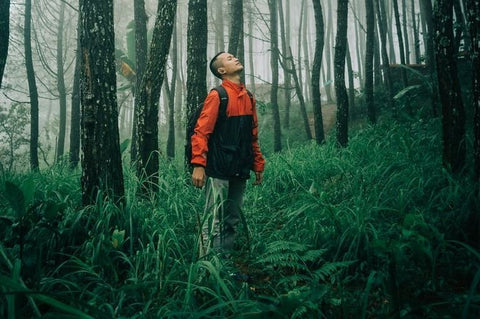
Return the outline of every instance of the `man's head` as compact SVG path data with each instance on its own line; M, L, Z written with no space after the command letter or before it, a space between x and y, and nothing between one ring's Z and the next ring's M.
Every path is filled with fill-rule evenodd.
M243 66L236 57L229 53L223 52L219 52L214 56L210 62L210 69L213 74L218 78L223 79L224 76L229 75L238 74L243 71Z

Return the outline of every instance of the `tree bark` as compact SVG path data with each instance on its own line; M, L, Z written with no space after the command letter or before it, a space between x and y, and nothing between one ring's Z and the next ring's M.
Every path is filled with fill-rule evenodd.
M167 80L166 87L168 94L168 130L166 150L167 156L172 160L175 156L175 95L177 79L178 65L177 33L177 24L175 23L173 32L171 56L172 66L172 74L171 85L169 88Z
M425 23L426 31L424 31L425 47L426 64L430 69L430 76L432 83L432 113L435 118L438 113L438 100L439 94L437 78L437 71L435 59L433 39L434 35L434 30L432 13L433 9L432 7L431 0L420 0L420 7L421 11L422 19Z
M387 91L387 102L391 110L395 113L395 106L393 98L393 93L391 75L389 57L387 51L387 42L386 29L387 29L384 17L381 11L385 12L381 8L380 4L382 0L375 0L375 7L378 19L377 18L378 24L378 30L380 35L381 41L381 51L383 66L384 81Z
M282 150L281 137L281 130L279 110L278 103L278 84L279 78L278 63L279 59L278 38L277 5L277 0L268 0L269 9L270 13L270 30L271 52L272 87L271 92L270 99L273 115L273 119L274 123L273 127L274 133L274 152L279 152Z
M187 44L187 109L186 111L187 119L190 118L195 109L205 98L207 92L206 85L206 80L207 60L206 56L207 48L207 0L189 0L188 11ZM186 133L191 129L186 127ZM187 160L187 154L185 154L185 163ZM190 144L190 141L185 142Z
M59 128L57 145L56 160L59 161L64 154L65 141L66 129L66 118L67 100L64 75L64 69L63 62L64 64L63 49L63 38L65 7L65 3L61 2L60 6L59 21L57 35L57 53L56 57L57 61L57 88L59 96Z
M415 63L419 64L420 62L420 43L418 29L417 20L415 10L415 0L411 0L411 14L412 24L413 34L414 48L414 52L415 56L414 57Z
M374 60L375 34L375 20L373 0L365 0L366 18L366 41L365 64L365 91L366 101L367 115L368 121L372 124L376 124L376 113L374 101L374 92L373 88L374 82L374 74L373 70Z
M312 0L314 9L316 34L314 58L312 68L312 97L314 120L314 124L315 140L318 145L324 143L325 139L321 106L320 77L321 66L324 42L324 25L322 8L320 0Z
M145 4L144 0L134 0L134 10L135 32L135 71L136 73L134 95L135 95L133 113L132 133L130 154L131 162L135 164L138 154L138 144L137 146L138 138L137 134L138 124L138 115L140 106L136 91L141 87L142 80L145 72L147 61L148 42L147 37L147 18L145 10Z
M477 194L480 187L480 19L479 21L480 13L480 0L466 0L465 3L469 28L470 44L471 44L470 53L472 60L472 107L474 111L474 176L477 187Z
M337 143L339 146L346 147L348 143L348 118L349 108L347 92L345 82L345 61L347 46L348 7L348 0L339 0L337 10L337 32L335 44L335 56L334 60L335 76L335 87L337 103Z
M395 19L397 33L397 37L399 45L400 59L400 63L404 65L406 64L405 52L405 48L403 39L402 30L398 5L398 0L393 0L393 3ZM403 87L407 87L408 85L406 70L407 69L403 68L401 70L401 74L403 85ZM407 36L405 33L405 37Z
M31 12L32 8L32 0L25 0L24 40L25 52L25 58L27 77L30 99L31 124L30 127L30 165L32 170L38 170L39 166L38 155L39 123L39 110L38 93L33 62L31 42L31 24L32 16Z
M158 2L157 14L150 49L149 58L147 62L145 73L141 82L141 85L137 92L138 106L138 141L137 139L138 151L137 160L136 164L137 176L143 183L143 190L150 193L155 194L158 189L159 167L158 122L159 104L160 95L165 73L166 65L172 34L177 2L176 0L162 0Z
M69 156L70 168L76 168L79 162L80 144L80 110L81 98L80 94L81 68L81 60L82 58L80 42L81 23L81 19L78 19L77 28L77 44L75 66L73 84L72 88L71 111L70 138L70 149Z
M2 82L6 61L8 55L9 39L9 24L10 4L10 0L0 0L0 89L2 86Z
M443 153L443 165L454 173L458 173L465 167L465 155L466 151L465 140L465 115L457 72L457 67L454 56L453 14L453 3L448 0L438 0L434 12L435 38L434 38L437 73L442 111Z
M119 141L115 59L114 46L113 0L98 1L94 0L81 0L79 9L82 28L80 36L80 46L82 57L82 76L81 89L82 111L82 149L83 153L82 162L82 201L84 205L94 204L100 190L103 197L107 197L118 203L124 203L124 184Z
M289 41L288 43L286 34L288 29L285 28L284 13L283 7L282 5L282 1L278 1L278 8L280 24L280 32L282 43L282 52L286 58L284 62L287 69L291 67L291 60L289 54L291 54L289 50L286 49L290 47ZM284 125L285 128L289 128L290 122L291 92L290 88L291 84L291 78L290 80L291 74L285 69L284 76L284 85L283 89L285 102L284 103L285 106Z

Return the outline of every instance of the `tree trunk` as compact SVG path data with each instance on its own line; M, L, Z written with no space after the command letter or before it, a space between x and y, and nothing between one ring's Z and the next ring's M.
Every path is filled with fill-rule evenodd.
M405 62L406 64L410 64L410 45L408 33L407 11L407 7L406 0L402 0L402 16L403 32L404 38L403 36L404 41L405 57Z
M26 68L29 91L30 99L31 114L30 137L30 165L32 170L37 170L39 166L38 155L39 122L39 109L38 94L33 63L31 40L31 22L32 16L31 12L32 8L32 0L26 0L25 5L24 39Z
M187 44L187 107L186 114L188 119L194 111L196 106L203 102L207 93L206 84L206 66L207 60L206 56L207 48L207 0L189 0L188 11ZM186 130L187 134L190 129L187 127ZM185 161L187 161L187 154L185 154ZM190 144L190 141L185 142Z
M460 2L460 0L453 0L453 3L455 15L455 25L454 46L453 46L455 55L459 52L459 48L461 44L461 40L464 39L464 48L468 48L470 45L464 18Z
M138 178L143 182L144 191L155 193L158 189L159 159L158 126L159 100L166 67L166 62L168 55L172 34L177 2L176 0L162 0L158 2L157 14L151 42L149 57L144 75L140 87L137 91L138 109L138 128L137 137L138 153L136 165Z
M76 57L74 75L72 91L71 110L70 140L70 148L69 157L70 167L73 168L77 167L79 161L80 145L80 112L81 94L80 90L81 72L81 62L82 58L81 49L80 38L82 26L81 25L81 20L82 19L78 18L77 27L77 42Z
M0 89L2 86L2 82L6 61L8 55L9 37L9 20L10 4L10 0L0 0Z
M175 24L173 32L171 56L172 66L172 77L170 89L168 86L168 81L166 84L166 88L168 92L168 130L166 150L167 156L172 159L175 157L175 95L177 78L178 66L178 60L177 37L177 24Z
M437 67L437 73L442 111L443 151L443 165L454 173L458 173L464 168L466 151L465 140L465 115L457 72L454 50L453 19L453 3L448 0L438 0L434 11L435 39L435 52Z
M348 80L349 86L348 84L348 89L349 109L352 111L348 113L351 114L355 112L355 98L354 77L353 72L352 61L350 51L350 47L347 41L346 48L346 60L347 68Z
M215 0L216 21L215 22L215 35L217 48L216 52L221 52L225 51L225 41L224 36L225 38L224 27L224 17L223 0Z
M254 23L253 19L252 10L248 10L249 14L248 19L249 17L248 30L249 34L248 38L249 54L249 64L250 82L249 84L250 90L254 95L255 93L255 80L254 67L254 63L253 50L254 52L253 43L253 23Z
M391 75L389 64L389 57L387 51L387 44L386 29L387 29L384 17L383 17L381 8L379 4L383 0L375 0L375 7L378 19L377 18L378 24L378 29L381 39L381 52L382 56L383 68L384 80L387 91L387 102L391 110L395 113L395 107L393 97L393 93Z
M135 70L136 74L135 83L134 96L138 95L136 91L140 89L146 67L147 61L148 42L147 37L147 16L145 10L145 4L144 0L134 0L134 10L135 32ZM137 134L138 126L138 114L140 106L138 98L136 96L134 100L132 131L130 156L131 162L135 164L138 154L138 144L137 146L138 138Z
M278 1L278 8L280 24L280 28L281 32L280 32L282 43L282 52L286 58L284 62L287 69L291 68L290 62L291 60L289 54L290 51L287 51L287 46L289 49L290 45L287 41L287 37L286 34L288 29L285 28L284 13L283 7L282 5L282 1ZM290 112L291 100L290 96L291 90L290 91L291 81L290 77L291 75L288 70L285 70L284 75L284 89L283 87L284 97L285 101L284 102L285 108L284 127L289 129L290 119ZM287 10L287 16L289 15Z
M58 161L64 154L65 139L66 131L66 118L67 100L64 75L63 41L64 19L65 7L65 3L61 2L60 6L59 21L57 35L57 53L56 57L57 61L57 88L59 95L59 104L60 108L59 113L59 127L57 149L57 156L56 160Z
M425 23L426 27L426 31L424 31L425 46L426 54L426 63L430 70L430 76L432 83L432 113L435 118L438 113L438 99L439 93L438 89L437 74L434 50L433 38L434 34L434 30L432 14L433 9L432 8L431 0L420 0L420 7L421 11L422 19Z
M405 53L405 49L402 32L402 28L400 18L398 4L398 0L393 0L393 3L395 19L397 33L397 37L399 45L400 59L400 63L404 65L406 64ZM408 86L408 82L407 77L406 70L405 68L401 68L401 74L403 85L404 88ZM405 33L405 37L407 36Z
M271 59L272 81L272 86L270 99L273 113L273 119L274 123L273 127L274 133L274 152L279 152L282 150L281 137L281 130L279 110L278 103L278 84L279 78L278 63L279 59L278 38L277 7L277 0L268 0L270 15L270 29L271 51Z
M477 194L480 187L480 20L477 18L480 17L480 1L476 0L466 0L467 16L469 28L470 43L471 45L470 52L472 59L472 104L474 112L474 175L477 186Z
M415 63L419 64L420 62L420 45L419 34L418 30L419 28L416 21L417 21L415 10L415 0L411 0L411 11L412 17L411 15L412 23L413 34L414 46L414 52L415 56L414 57Z
M312 97L314 120L314 124L315 140L317 144L322 144L325 140L323 122L323 118L321 108L320 76L324 42L324 25L322 8L320 0L312 0L314 9L316 34L314 58L312 68Z
M82 77L81 88L82 110L82 149L83 153L82 164L83 171L81 180L82 188L82 201L85 206L96 202L97 192L101 191L103 197L107 197L118 203L124 203L124 186L119 139L116 88L116 80L114 42L113 0L98 1L94 0L81 0L79 9L82 28L80 36L80 47L82 54Z
M372 124L376 124L376 113L374 101L374 92L373 88L374 80L373 66L374 62L375 31L375 20L373 0L365 0L366 18L366 41L365 64L365 91L366 101L367 115L368 121Z
M311 100L311 94L310 90L311 86L311 77L310 79L311 73L310 67L309 50L309 42L307 38L308 28L308 13L307 6L305 6L303 13L304 14L303 23L303 29L302 33L303 39L304 64L305 70L305 77L304 94L307 99Z
M335 75L335 87L337 103L337 142L339 146L346 147L348 143L348 117L349 109L347 92L345 82L345 61L347 46L348 7L348 0L339 0L337 10L337 32L335 44L335 57L334 61Z
M302 66L302 37L302 27L304 22L303 17L304 19L303 11L305 10L306 4L306 0L302 0L301 6L300 9L300 17L298 33L297 52L298 68L298 72L299 84L303 92L303 85Z
M327 10L324 12L328 15L325 20L327 21L326 26L327 24L325 40L326 45L325 52L325 65L324 69L326 69L325 90L326 91L327 103L331 103L333 100L332 96L333 88L332 81L333 83L332 74L332 51L333 25L334 23L332 5L331 1L327 1Z

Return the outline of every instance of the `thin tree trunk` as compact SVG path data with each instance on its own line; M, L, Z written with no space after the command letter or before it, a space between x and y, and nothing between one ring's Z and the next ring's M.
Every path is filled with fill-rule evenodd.
M393 4L395 19L397 34L397 39L399 44L400 60L401 64L405 65L406 64L405 53L405 48L403 38L398 5L398 0L393 0ZM403 87L407 87L408 85L406 70L405 68L401 68L401 74L403 85Z
M314 120L314 124L315 140L317 144L322 144L325 140L323 122L323 118L321 108L320 76L321 65L323 52L324 40L324 24L322 8L320 0L312 0L314 9L316 33L315 48L314 58L312 68L312 97Z
M80 18L78 18L77 25L77 40L76 57L74 75L72 91L71 108L70 142L70 148L69 157L70 167L73 168L77 167L79 161L80 145L80 112L81 94L80 90L81 70L81 66L82 56L81 51L80 36L82 27Z
M277 0L268 0L270 15L270 29L271 51L271 59L272 81L272 86L271 93L270 97L273 114L273 119L274 123L273 127L274 135L274 152L279 152L282 150L281 137L281 130L279 110L278 103L278 83L279 79L278 64L279 59L278 38L277 7Z
M352 62L350 51L350 48L347 41L346 48L346 62L347 66L348 82L349 84L348 89L349 109L352 111L348 113L351 114L355 112L355 95L354 80Z
M171 56L172 66L172 74L171 85L169 88L167 80L165 87L168 93L168 130L166 150L167 156L172 159L175 157L175 96L177 77L178 60L177 37L177 24L175 23L173 32Z
M63 58L63 35L64 23L65 3L61 1L60 8L59 21L57 35L57 53L56 57L57 61L57 88L59 95L59 128L57 148L57 162L64 155L64 151L66 130L66 119L67 99L66 92L64 75Z
M291 60L289 55L291 51L287 51L287 47L290 47L287 41L285 24L283 10L282 1L280 0L278 3L279 18L280 24L280 32L282 43L282 52L286 57L284 62L287 69L288 69L291 68L290 63ZM284 89L283 87L284 97L285 101L284 102L285 108L284 127L289 129L290 119L290 108L291 104L290 93L290 73L286 69L284 72ZM289 14L287 11L287 17Z
M366 42L365 65L365 88L366 104L368 121L373 124L377 123L376 122L376 113L374 101L374 95L373 91L374 77L373 69L374 59L375 26L375 20L373 0L365 0L366 16Z
M224 3L224 0L215 0L216 21L215 26L215 36L217 48L216 52L221 52L225 51L225 43L224 22L224 11L223 7Z
M166 69L166 62L170 47L177 2L176 0L163 0L158 2L157 14L150 49L149 57L144 75L139 89L137 93L137 97L139 105L138 112L138 139L137 143L138 147L138 153L136 166L137 170L137 177L142 181L144 190L155 194L158 189L159 165L158 124L159 102L160 95Z
M135 97L134 101L132 131L130 157L132 163L135 165L138 154L138 138L137 134L138 126L138 114L140 107L136 91L140 89L146 67L147 59L148 42L147 37L147 18L145 10L145 4L144 0L134 0L134 10L135 32L135 63L136 79L134 93Z
M443 156L443 165L454 173L458 173L462 171L465 165L466 148L465 143L465 115L457 72L457 67L454 56L453 13L453 3L448 0L438 0L434 11L435 37L435 52L437 67L437 74L439 86L440 98L442 106Z
M413 34L414 46L414 52L415 56L414 57L415 63L419 64L420 62L420 44L417 21L415 10L415 0L411 0L411 9L412 17L411 15L412 23Z
M98 192L102 192L102 197L107 197L120 204L124 204L124 187L119 139L116 80L114 46L113 0L98 1L94 0L81 0L79 9L82 28L80 39L80 47L82 54L82 81L81 85L82 107L82 146L83 156L82 165L83 171L81 180L82 188L82 201L85 206L95 203ZM101 21L97 17L102 17Z
M231 0L231 24L229 40L228 52L240 58L240 50L241 46L240 42L242 37L241 35L243 32L243 0Z
M339 146L346 147L348 143L348 120L349 106L347 93L345 83L345 61L347 46L348 7L348 0L339 0L337 10L337 32L335 44L335 58L334 62L335 72L335 87L337 103L337 142Z
M389 107L394 113L396 112L393 97L393 93L391 75L391 71L389 66L390 62L389 61L389 57L387 51L387 46L386 29L387 29L383 15L382 15L379 3L382 3L382 0L376 0L376 7L375 7L378 19L377 18L378 24L378 29L381 39L381 48L383 67L383 71L385 84L387 91L388 97L387 95L387 100Z
M407 7L406 0L402 0L402 16L404 41L405 57L405 62L406 64L410 64L410 45L408 33L407 11Z
M430 70L430 76L433 90L432 95L432 114L435 118L438 113L438 99L439 95L437 75L437 71L435 59L433 39L434 34L434 30L432 14L433 9L432 7L431 0L420 0L420 7L421 11L422 19L425 23L426 29L424 32L425 37L426 63Z
M30 165L32 170L38 170L39 166L38 155L39 122L39 110L38 93L33 63L31 40L32 0L26 0L25 5L24 39L27 78L29 90L30 100L31 123L30 128Z
M253 44L253 18L252 11L254 10L248 10L249 14L248 18L249 20L248 27L249 37L248 35L249 56L249 65L250 81L250 85L249 85L251 93L255 94L255 83L254 64L254 60L253 53L254 49Z
M302 33L303 39L304 63L305 69L305 75L306 73L305 80L306 82L304 88L304 95L311 100L311 94L310 90L311 86L311 77L310 79L311 73L310 67L309 50L309 42L307 38L308 28L308 13L307 6L305 6L304 10L303 29Z
M333 17L332 2L327 0L327 8L326 12L328 19L324 19L327 21L326 35L325 40L326 45L325 52L325 59L326 79L325 92L326 90L327 103L331 103L333 100L332 96L333 94L333 87L332 66L333 62L332 57L332 52L333 44L332 46L333 34L333 27L334 21Z
M302 0L300 11L300 18L298 32L297 52L298 68L298 72L299 84L303 92L303 85L302 66L302 37L301 37L304 20L302 19L304 18L303 11L305 10L306 4L306 0Z
M207 0L189 0L188 11L187 42L187 98L186 102L187 106L186 114L188 119L194 111L196 106L202 103L207 93L206 84L206 65L207 59L206 55L207 49ZM186 133L191 129L186 127ZM187 154L185 154L185 161L187 161ZM190 141L186 141L188 144Z
M2 82L6 61L8 55L9 39L9 26L10 4L10 0L0 0L0 89L2 86Z
M480 1L476 0L466 0L466 9L469 28L470 44L471 44L470 51L472 59L472 107L474 111L474 175L477 191L477 195L480 188L480 20L477 18L480 17Z

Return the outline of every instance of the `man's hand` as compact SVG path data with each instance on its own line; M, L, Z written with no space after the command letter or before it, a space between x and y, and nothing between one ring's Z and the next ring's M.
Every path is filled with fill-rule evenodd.
M202 188L205 184L206 180L205 168L201 166L197 166L195 167L194 167L192 175L192 182L194 186L198 188Z
M263 172L255 172L255 182L254 180L253 185L260 185L263 181Z

